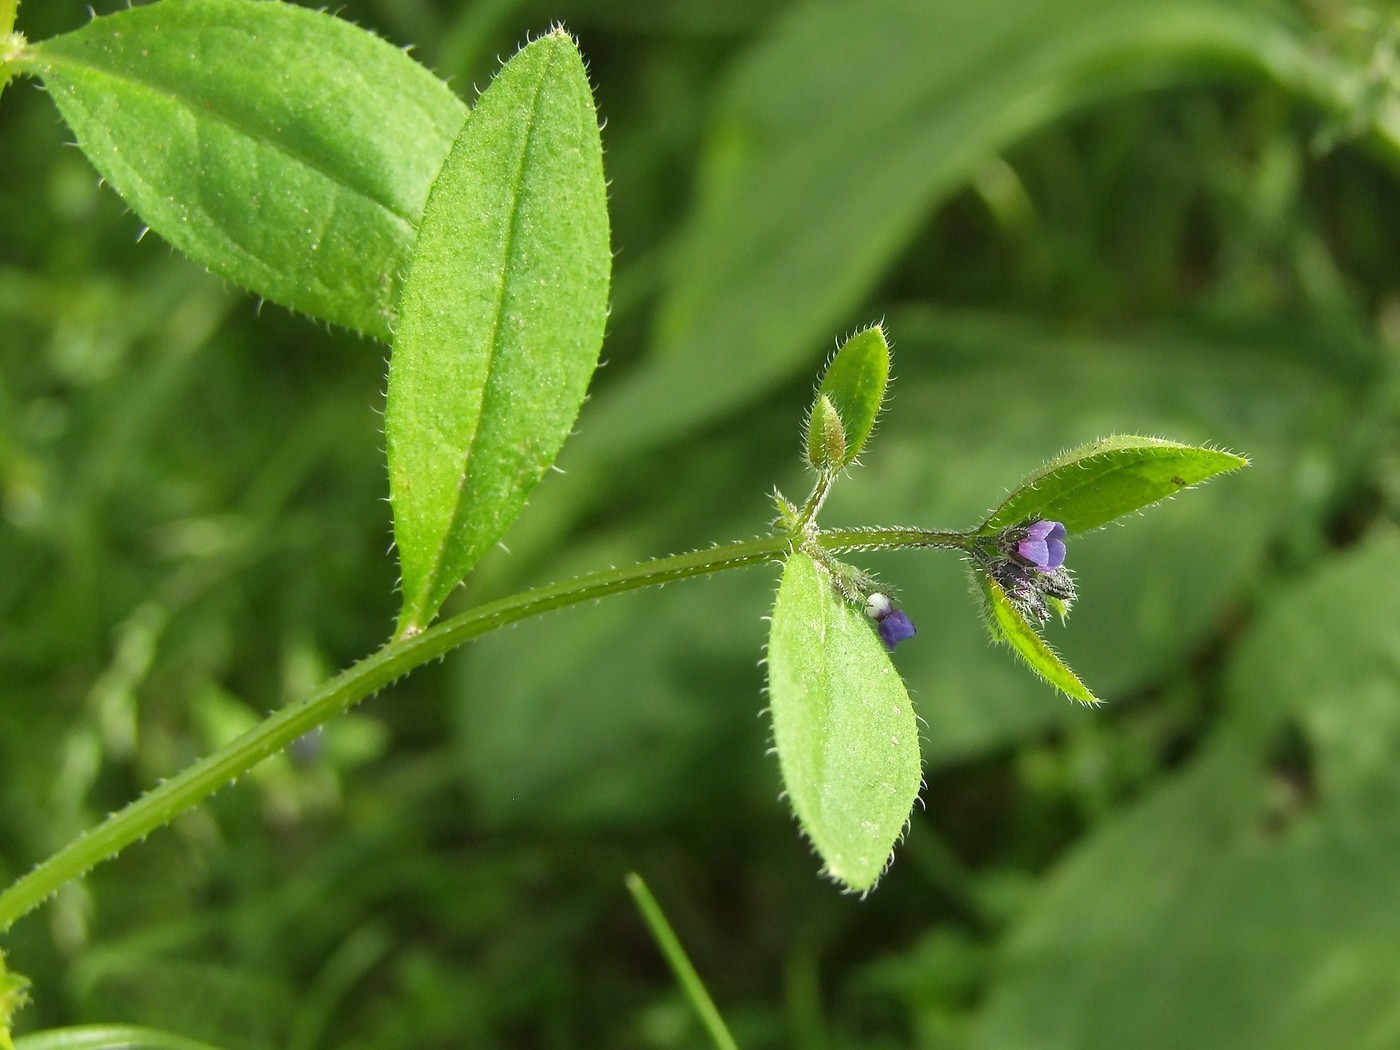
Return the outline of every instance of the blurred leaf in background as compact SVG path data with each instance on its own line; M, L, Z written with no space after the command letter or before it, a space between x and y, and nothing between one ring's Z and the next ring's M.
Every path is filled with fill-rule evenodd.
M361 1L340 14L405 45L468 101L520 42L560 19L579 37L602 114L616 277L603 368L560 465L448 610L571 573L763 531L772 487L802 489L797 438L817 370L839 337L883 318L896 355L889 411L822 522L972 527L1027 473L1058 451L1119 431L1247 451L1251 469L1074 544L1080 602L1050 640L1109 703L1093 712L1071 706L986 642L960 564L941 551L870 557L920 628L898 655L921 725L926 790L897 863L864 902L821 882L779 799L757 664L778 572L754 569L522 623L427 669L57 899L6 937L9 964L35 981L19 1026L126 1020L238 1047L696 1046L702 1037L621 889L633 869L653 887L742 1047L1394 1045L1397 721L1400 717L1394 524L1400 514L1400 144L1394 15L1386 6L1275 0L934 3L721 3ZM395 607L380 433L383 351L248 300L149 238L66 139L48 99L19 80L0 103L0 877L10 877L258 713L298 697L388 636ZM36 40L86 23L80 2L23 6L19 27Z

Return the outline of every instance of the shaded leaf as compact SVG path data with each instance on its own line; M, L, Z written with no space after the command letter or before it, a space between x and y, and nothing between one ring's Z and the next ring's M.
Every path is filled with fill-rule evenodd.
M194 260L255 293L299 311L388 339L400 278L430 186L466 114L466 106L440 81L401 50L346 21L289 4L238 0L167 1L96 18L80 29L33 45L19 67L40 77L91 162L149 227Z
M391 359L386 426L391 495L405 596L399 632L422 628L484 552L500 540L540 478L553 462L576 418L598 358L606 316L610 255L606 195L596 112L580 54L570 37L560 29L525 46L497 75L462 130L430 195L402 300L402 318Z
M894 846L908 820L920 786L920 760L916 721L905 687L867 617L837 595L827 574L806 553L791 554L785 566L772 618L768 655L770 704L776 747L786 792L801 825L822 859L826 873L852 890L865 891L872 887L886 868Z
M659 311L655 356L649 367L598 398L599 427L580 446L602 457L666 441L738 407L800 370L808 348L827 331L840 328L930 213L1008 145L1079 107L1114 95L1251 68L1311 87L1304 42L1253 0L1090 1L1067 5L1055 0L984 0L976 5L877 0L801 4L735 69L712 128L696 208L677 251L676 275Z
M1121 435L1099 440L1061 455L1028 479L993 511L980 530L984 535L1030 520L1042 519L1062 522L1070 534L1091 530L1165 498L1216 475L1245 466L1249 460L1231 453L1207 448L1199 448L1157 438Z
M1036 631L1014 605L999 582L984 572L978 570L975 574L983 597L986 622L995 640L1006 643L1040 677L1072 699L1091 705L1101 703Z

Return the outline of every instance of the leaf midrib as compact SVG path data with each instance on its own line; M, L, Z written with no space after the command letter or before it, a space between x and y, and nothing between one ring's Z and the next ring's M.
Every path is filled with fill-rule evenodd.
M380 209L410 234L416 229L417 219L402 212L394 205L378 197L367 189L345 181L336 171L285 141L255 132L255 126L219 108L205 108L209 100L182 93L166 84L79 58L70 53L61 51L56 54L41 44L33 48L41 79L47 79L43 71L70 66L119 83L125 83L176 103L195 116L196 121L207 119L223 125L256 142L263 143L292 161L318 174L332 184Z
M505 306L512 283L512 274L508 264L513 255L520 225L521 203L530 152L535 140L541 94L558 58L559 50L553 47L532 93L523 141L510 194L510 218L500 255L502 275L491 325L485 374L476 397L475 411L472 415L472 429L461 455L464 468L459 474L452 513L447 529L443 531L418 594L418 611L429 601L450 545L460 523L464 505L463 494L471 475L470 467L481 431L482 411L499 351L500 333L505 317Z

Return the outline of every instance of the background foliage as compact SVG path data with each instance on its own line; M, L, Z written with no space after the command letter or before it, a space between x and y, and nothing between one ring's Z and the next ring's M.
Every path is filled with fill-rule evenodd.
M798 427L831 337L883 316L896 344L895 398L860 468L835 491L823 522L967 527L1053 451L1117 430L1216 443L1250 453L1252 469L1072 547L1082 598L1055 644L1109 705L1093 712L1066 703L985 642L958 565L940 553L872 556L921 630L897 655L923 724L924 801L892 872L864 902L822 884L778 794L757 665L777 572L752 570L567 612L490 637L389 691L20 922L5 940L10 963L36 981L21 1030L74 1021L137 1021L235 1047L694 1046L701 1037L622 887L626 870L646 876L743 1046L1393 1046L1400 1038L1400 588L1400 300L1396 26L1384 8L1338 3L1088 3L1075 21L1044 0L951 4L483 0L477 4L360 0L342 13L402 44L470 99L523 38L562 18L582 40L602 112L616 264L605 368L554 477L448 610L551 578L762 530L771 486L801 490ZM112 808L383 641L396 608L382 454L383 347L254 303L149 238L73 149L48 100L22 80L0 107L0 874L6 883ZM22 9L20 26L35 40L82 24L84 4L55 0ZM1319 62L1304 77L1290 48Z

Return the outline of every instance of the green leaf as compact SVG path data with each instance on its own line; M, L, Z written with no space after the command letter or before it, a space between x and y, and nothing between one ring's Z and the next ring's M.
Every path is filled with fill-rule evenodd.
M829 469L840 469L850 464L859 454L870 435L880 412L889 378L890 352L882 326L877 325L857 333L844 343L828 365L819 386L817 405L824 397L836 411L844 434L844 453L839 459L828 463ZM811 448L811 436L809 432L809 459ZM818 410L814 404L813 419Z
M1097 441L1065 453L1031 476L992 512L979 531L986 535L1031 519L1062 521L1070 534L1091 530L1163 499L1221 473L1247 466L1248 459L1225 451L1190 446L1157 438L1120 435Z
M807 349L827 331L841 328L934 211L1015 141L1088 104L1125 93L1252 70L1310 87L1306 44L1253 0L1080 0L982 0L974 4L874 0L799 4L736 67L715 114L693 214L676 252L676 277L660 305L653 361L598 398L599 425L585 444L599 459L659 443L732 411L798 372ZM861 71L855 76L832 76L837 69Z
M200 264L261 296L313 316L388 339L399 283L430 186L467 111L444 84L399 49L346 21L289 4L238 0L169 0L93 19L79 30L32 45L19 67L40 77L91 162L150 228Z
M523 48L497 75L463 128L430 195L402 299L402 318L391 359L386 424L391 497L404 594L399 633L421 629L484 552L500 540L571 431L597 363L606 317L611 256L598 121L581 56L569 35L558 29Z
M888 865L893 848L907 822L921 783L917 724L906 689L868 618L837 595L828 576L809 555L798 552L787 559L772 618L768 655L770 704L775 742L786 793L803 828L824 862L824 871L850 889L864 892L873 886Z
M979 569L975 574L984 599L984 611L989 629L995 639L1010 646L1037 675L1072 699L1090 705L1101 703L1035 630L1016 608L999 582Z

